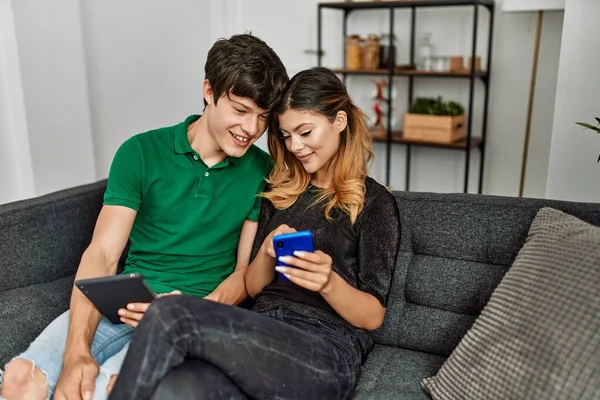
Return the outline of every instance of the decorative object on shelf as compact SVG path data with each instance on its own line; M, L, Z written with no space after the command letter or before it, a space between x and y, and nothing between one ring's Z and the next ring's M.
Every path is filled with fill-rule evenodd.
M450 61L449 57L445 56L433 56L432 58L431 56L432 62L432 71L439 72L445 72L450 71Z
M385 79L382 80L374 81L374 90L372 98L373 98L374 102L371 108L373 112L371 119L370 129L376 134L381 135L386 134L387 124L387 116L390 111L390 99L395 99L397 92L394 86L392 88L391 95L390 93L388 81ZM392 114L391 123L393 129L396 125L396 119Z
M596 121L597 121L598 125L596 126L583 122L576 122L576 124L585 128L593 131L600 134L600 117L595 117ZM597 161L599 164L600 162L600 154Z
M533 54L533 58L528 105L524 141L521 172L518 196L523 197L526 176L528 152L531 129L531 125L537 75L537 69L538 63L543 21L543 14L545 10L564 10L565 4L565 0L531 0L527 1L517 0L502 0L502 12L528 12L537 11L537 26Z
M481 56L476 56L475 61L475 71L480 71L482 70L481 65ZM469 71L471 70L472 62L472 57L468 57L468 60L466 66L466 70Z
M450 70L454 72L458 72L463 71L465 70L464 63L464 57L462 56L451 56L450 59Z
M404 114L403 135L404 139L419 140L440 143L451 143L459 140L464 139L466 132L464 107L457 103L452 101L443 101L440 96L436 99L430 98L417 98L411 107L408 113Z
M417 66L418 70L425 71L431 71L433 68L432 64L433 60L434 50L433 46L431 42L431 38L432 34L429 32L425 32L422 37L421 42L419 46L419 58Z
M379 68L383 69L394 68L396 63L396 35L384 34L380 36L380 63Z
M363 68L368 69L378 69L380 65L380 41L379 37L375 34L369 34L364 42L364 51Z
M348 35L346 42L346 68L350 70L358 70L363 69L363 42L359 35Z

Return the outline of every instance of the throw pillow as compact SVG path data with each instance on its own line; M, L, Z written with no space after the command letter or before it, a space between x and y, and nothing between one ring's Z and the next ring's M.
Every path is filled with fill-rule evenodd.
M501 399L600 399L600 229L555 209L543 208L537 214L533 221L525 244L477 320L435 376L424 380L421 384L434 400Z

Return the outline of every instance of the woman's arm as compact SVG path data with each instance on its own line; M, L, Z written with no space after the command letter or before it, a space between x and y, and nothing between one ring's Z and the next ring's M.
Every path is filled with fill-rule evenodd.
M399 247L400 235L399 214L395 199L391 193L385 191L368 199L364 209L356 223L358 233L357 256L357 287L354 287L333 270L333 262L330 256L320 251L313 253L298 252L295 256L280 260L300 269L277 267L277 270L287 275L291 281L307 289L319 292L338 314L352 325L369 330L374 330L380 327L383 321L393 273Z
M332 269L332 260L330 256L318 250L314 253L302 252L294 252L295 257L281 257L281 261L299 268L277 267L277 271L284 273L289 280L300 286L313 291L318 291L339 315L354 326L372 331L381 326L386 310L377 298L350 285Z

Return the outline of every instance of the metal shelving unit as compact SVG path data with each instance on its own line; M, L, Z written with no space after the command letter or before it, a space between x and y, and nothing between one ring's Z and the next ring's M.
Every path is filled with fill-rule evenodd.
M470 158L473 149L478 149L480 153L480 159L478 193L482 193L486 142L489 96L489 88L491 73L491 61L493 37L494 9L494 0L402 0L396 1L329 2L318 4L317 43L318 66L322 64L322 9L334 9L341 10L344 14L343 30L342 34L343 42L343 58L346 58L345 39L347 35L348 17L353 11L380 9L389 10L389 34L394 35L395 10L409 8L411 12L410 47L410 64L415 65L415 33L417 22L417 8L460 6L473 7L474 11L472 41L471 67L469 71L463 72L427 72L403 69L399 69L392 65L387 69L363 70L333 69L337 73L342 74L345 83L347 75L378 75L387 76L390 93L392 89L393 77L402 76L408 78L408 104L412 104L414 97L414 79L440 78L449 78L464 79L469 82L469 99L467 109L467 137L462 141L445 144L408 140L403 139L398 132L391 131L391 112L387 116L387 130L385 135L373 134L373 140L386 142L386 184L390 185L391 167L391 145L396 144L406 145L406 167L405 190L410 190L411 147L416 146L424 146L460 150L465 152L465 162L464 193L469 192ZM477 40L480 6L488 10L490 15L489 22L488 36L487 71L475 71ZM484 99L482 129L481 138L473 138L473 113L475 85L478 80L484 87ZM391 111L392 99L389 99Z

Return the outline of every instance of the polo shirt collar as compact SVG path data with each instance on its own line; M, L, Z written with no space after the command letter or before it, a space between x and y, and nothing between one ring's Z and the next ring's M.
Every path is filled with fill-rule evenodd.
M198 120L202 115L191 115L182 123L176 126L175 130L174 141L174 149L177 154L186 154L195 153L190 144L188 138L188 129L190 124ZM240 158L228 157L222 162L216 165L222 165L223 163L223 167L231 164L235 166L240 165L241 161L246 155L246 154Z
M200 118L200 115L191 115L182 123L176 126L175 130L174 139L174 145L175 153L182 154L195 153L191 146L188 139L188 128L190 124L196 121Z

